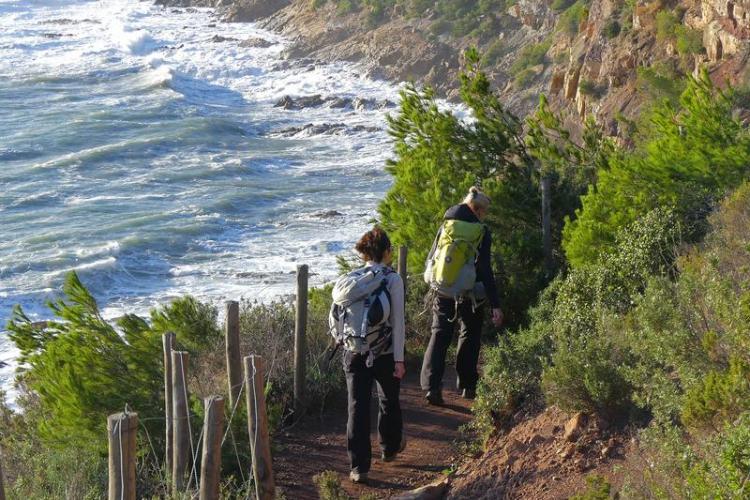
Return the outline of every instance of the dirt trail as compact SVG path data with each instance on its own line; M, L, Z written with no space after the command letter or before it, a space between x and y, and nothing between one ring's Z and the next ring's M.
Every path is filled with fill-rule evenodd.
M409 371L400 391L407 447L395 462L385 463L381 461L374 419L371 438L373 446L373 459L369 486L354 485L348 479L348 459L346 451L346 407L340 405L326 412L322 420L313 416L288 432L280 434L275 440L274 468L277 486L291 500L319 498L312 480L313 475L329 470L337 472L348 493L355 498L365 493L373 493L379 498L385 498L423 485L442 477L442 471L453 466L458 458L454 443L459 436L458 428L471 419L470 403L451 390L443 391L446 405L442 407L427 406L418 382L417 366L408 366ZM446 368L445 385L450 388L450 381L455 380L455 372ZM373 410L377 400L373 393Z

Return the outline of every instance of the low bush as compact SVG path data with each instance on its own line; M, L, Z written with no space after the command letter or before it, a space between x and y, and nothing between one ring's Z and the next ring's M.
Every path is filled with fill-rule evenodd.
M513 73L518 74L529 68L545 63L547 53L551 45L551 41L546 40L538 44L528 46L521 50L517 60L513 64L509 70Z
M578 0L565 10L560 16L558 20L558 29L559 29L570 36L574 36L578 33L582 23L588 18L589 13L588 4L589 2L585 0Z

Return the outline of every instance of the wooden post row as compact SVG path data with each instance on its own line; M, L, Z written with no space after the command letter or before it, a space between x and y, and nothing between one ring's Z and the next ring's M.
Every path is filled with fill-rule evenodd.
M172 360L173 435L172 482L174 492L185 491L189 479L188 475L190 468L191 453L190 446L189 410L187 386L186 380L187 376L187 367L189 359L189 353L181 351L172 351Z
M172 386L172 354L175 344L175 333L168 332L163 335L164 373L165 406L166 434L165 467L167 475L171 475L172 469L173 437L173 409Z
M107 424L109 449L108 470L109 477L108 496L109 500L135 500L136 496L136 442L138 427L138 417L136 413L127 412L114 414L108 417Z
M305 365L306 351L306 332L308 300L308 265L300 265L297 269L297 283L296 306L295 331L294 354L294 408L297 413L303 410L305 399L305 383L306 369Z
M205 409L203 435L203 441L199 499L204 500L219 500L219 487L221 476L221 444L223 431L224 399L219 396L211 396L204 400Z
M235 301L227 301L226 306L225 337L227 372L229 388L229 398L230 408L234 408L237 402L242 384L242 374L239 331L239 303Z
M398 256L398 273L402 279L404 287L404 295L406 298L407 288L407 264L408 248L403 245L399 247Z
M272 465L264 389L264 365L262 357L253 355L244 358L245 379L248 416L248 427L252 458L252 465L256 489L257 500L271 500L275 498L275 486Z

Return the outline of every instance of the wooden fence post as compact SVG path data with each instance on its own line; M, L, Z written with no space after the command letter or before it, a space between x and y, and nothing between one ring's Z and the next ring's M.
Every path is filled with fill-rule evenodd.
M239 303L235 301L227 301L226 306L225 339L227 370L229 389L229 398L230 408L234 408L237 403L242 383L242 375L239 330Z
M163 345L164 369L165 410L166 430L165 467L167 475L171 474L172 470L173 436L173 412L172 381L172 354L175 344L175 334L169 332L162 335Z
M136 496L136 442L138 427L138 414L127 412L110 415L107 420L109 451L108 469L109 479L108 496L109 500L135 500Z
M189 409L187 385L186 379L189 356L188 352L180 351L172 351L172 363L173 373L172 377L173 407L173 434L172 485L175 492L185 491L189 480L188 473L190 469L190 463L192 459L190 445Z
M299 265L297 269L296 317L295 322L294 361L294 409L298 415L303 409L305 401L305 382L306 334L308 299L308 265Z
M200 485L200 500L219 500L219 485L221 477L221 444L223 432L224 400L221 396L212 396L204 399L205 410Z
M244 358L246 393L248 413L248 426L251 448L253 473L255 479L256 495L259 500L271 500L275 498L275 486L272 465L266 408L264 389L264 365L262 357L252 355Z
M2 455L0 452L0 500L5 500L4 480L2 466Z
M404 245L400 245L398 253L398 273L401 277L403 282L404 288L404 297L406 297L407 289L407 264L408 248Z

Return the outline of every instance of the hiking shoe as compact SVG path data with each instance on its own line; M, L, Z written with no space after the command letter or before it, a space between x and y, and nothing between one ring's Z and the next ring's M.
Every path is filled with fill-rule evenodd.
M382 452L381 457L383 462L390 462L394 461L397 457L397 455L404 451L406 444L406 440L405 436L402 436L401 442L398 450L392 453L387 453L384 451Z
M462 397L465 399L470 400L474 400L476 397L476 389L471 389L467 388L462 390Z
M351 471L349 475L350 480L354 483L362 484L366 484L368 481L368 473L360 473L356 471Z
M444 399L443 401L442 395L440 391L428 391L425 397L427 401L430 405L440 406L444 404Z

